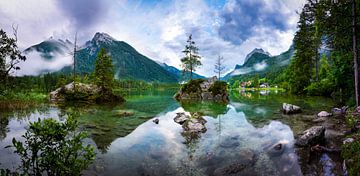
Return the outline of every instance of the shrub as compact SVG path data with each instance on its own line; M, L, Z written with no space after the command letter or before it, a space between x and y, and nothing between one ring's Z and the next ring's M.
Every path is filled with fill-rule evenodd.
M81 171L87 168L90 163L94 160L95 156L93 147L89 145L84 146L82 142L86 135L84 132L76 132L78 124L76 120L70 115L66 122L62 123L52 119L38 120L37 122L31 123L28 130L23 136L25 143L19 141L14 138L12 142L14 146L7 146L10 147L14 147L16 153L20 156L22 163L18 170L20 175L80 175Z
M329 96L333 93L335 88L334 89L334 84L331 80L326 78L327 79L323 79L319 82L314 82L310 84L310 85L305 88L305 91L310 95L325 96Z
M209 89L209 91L211 91L213 95L223 94L227 92L227 86L228 86L226 82L222 81L216 81Z
M204 82L204 80L202 79L197 79L195 80L191 80L187 83L182 86L181 91L185 93L189 93L187 94L191 93L200 92L201 90L200 84Z
M348 167L349 176L350 175L358 175L360 170L360 140L355 140L354 142L346 144L342 146L342 153L341 153L343 158L346 159L347 162L346 163Z

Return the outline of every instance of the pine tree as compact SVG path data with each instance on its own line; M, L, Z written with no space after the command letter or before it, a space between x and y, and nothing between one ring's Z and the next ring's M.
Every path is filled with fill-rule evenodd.
M192 39L192 35L189 35L187 42L188 43L185 47L185 49L186 50L182 51L185 55L186 56L181 59L183 70L183 74L185 74L188 72L190 72L190 80L192 80L192 77L194 70L195 72L197 67L202 65L200 59L202 58L198 55L198 51L199 49L195 46L195 42Z
M98 54L95 64L95 69L94 74L95 80L95 84L101 88L103 91L107 90L105 91L111 90L113 86L114 70L111 57L107 54L105 49L103 48L102 47L100 51Z
M314 44L313 35L314 37L314 26L312 22L312 17L310 16L311 6L308 4L306 4L303 9L302 13L300 15L300 19L298 23L298 27L299 29L295 35L294 43L296 52L294 56L294 60L291 63L289 68L290 72L290 78L289 82L291 91L294 93L304 93L304 89L309 85L312 77L312 69L314 65L313 58L317 54L317 50L313 49L317 47Z

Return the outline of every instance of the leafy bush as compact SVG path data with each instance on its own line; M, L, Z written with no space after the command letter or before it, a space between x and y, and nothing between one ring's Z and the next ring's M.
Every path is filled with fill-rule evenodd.
M227 91L227 82L221 81L216 81L209 89L209 91L211 91L213 95L222 94L226 93Z
M342 146L342 153L341 153L343 158L346 159L347 162L346 163L348 167L349 176L350 175L358 175L360 170L360 140L355 140L354 142L346 144Z
M330 96L334 91L334 83L329 79L323 79L319 82L315 82L311 83L308 87L305 88L305 91L310 95L326 96Z
M202 79L197 79L195 80L191 80L187 83L182 86L181 91L185 93L189 93L200 92L201 90L200 84L204 82L204 80Z
M52 119L38 120L37 122L31 123L29 129L23 136L25 143L19 141L14 138L12 142L14 146L7 146L10 147L14 147L16 153L20 156L22 163L18 170L20 175L80 175L81 171L87 168L90 163L94 160L95 156L93 147L89 145L84 146L82 142L86 135L84 132L75 132L78 125L77 121L70 115L66 122L62 123Z

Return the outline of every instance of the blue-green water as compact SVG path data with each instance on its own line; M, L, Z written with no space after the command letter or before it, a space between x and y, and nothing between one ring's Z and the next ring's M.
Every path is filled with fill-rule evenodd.
M231 92L229 105L209 102L188 102L178 103L172 97L174 91L158 91L154 92L133 93L126 98L127 102L121 105L103 106L78 105L66 106L52 105L48 104L32 109L9 111L0 111L0 168L8 168L13 169L19 164L19 159L13 152L11 148L3 148L11 143L12 137L19 138L25 133L28 123L39 118L54 118L61 121L66 120L66 114L75 111L79 112L80 130L88 131L89 137L85 142L90 143L96 147L97 156L95 161L84 174L89 175L221 175L237 171L235 175L301 175L300 166L293 146L294 142L294 136L311 125L310 121L314 114L321 110L329 110L335 104L329 99L314 97L298 97L279 92ZM190 136L183 134L182 126L172 121L178 111L190 113L197 112L204 114L207 131L198 135ZM300 106L305 110L301 115L286 116L281 114L279 110L283 102L292 103ZM285 145L280 152L274 152L271 146L280 142ZM158 125L152 122L156 117L160 120Z

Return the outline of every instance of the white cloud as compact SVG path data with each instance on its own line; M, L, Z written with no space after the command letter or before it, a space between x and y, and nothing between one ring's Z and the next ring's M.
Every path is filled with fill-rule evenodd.
M276 19L279 20L285 20L289 27L285 30L277 30L264 25L257 25L252 28L254 30L253 35L248 36L246 40L240 44L235 44L225 40L218 33L224 21L221 19L221 13L225 10L234 11L235 4L233 0L228 0L223 8L219 8L209 7L205 0L176 0L169 2L160 1L149 7L145 5L140 1L136 3L133 1L120 0L116 1L102 1L108 8L103 17L94 24L83 29L79 33L81 42L88 40L97 32L105 32L117 39L127 42L135 48L141 53L157 61L164 62L179 68L182 51L186 42L187 36L192 33L195 41L200 49L200 53L202 57L203 66L198 69L198 73L208 76L214 75L213 69L215 60L219 54L225 57L227 70L231 69L237 64L242 64L247 54L255 48L262 48L268 51L274 56L288 49L291 44L296 28L298 16L295 12L302 4L304 0L261 0L268 4L267 11L281 10L288 15L286 19ZM42 41L50 37L72 39L76 29L73 25L73 17L69 18L59 6L56 0L29 0L25 1L15 0L10 1L0 1L0 24L6 31L11 32L11 25L14 23L19 25L19 40L21 49ZM27 69L24 64L24 69L29 73L32 71ZM57 60L57 62L66 62L66 60ZM26 64L35 64L27 60ZM28 68L33 68L37 70L34 65ZM29 60L37 60L29 57Z
M21 63L17 66L20 66L21 69L13 73L18 76L29 75L38 75L44 72L51 72L58 71L64 67L67 66L71 65L73 62L72 56L70 55L63 55L56 53L52 53L48 54L51 55L53 59L49 60L45 59L40 56L40 53L33 51L26 55L27 59L25 62L19 62Z

